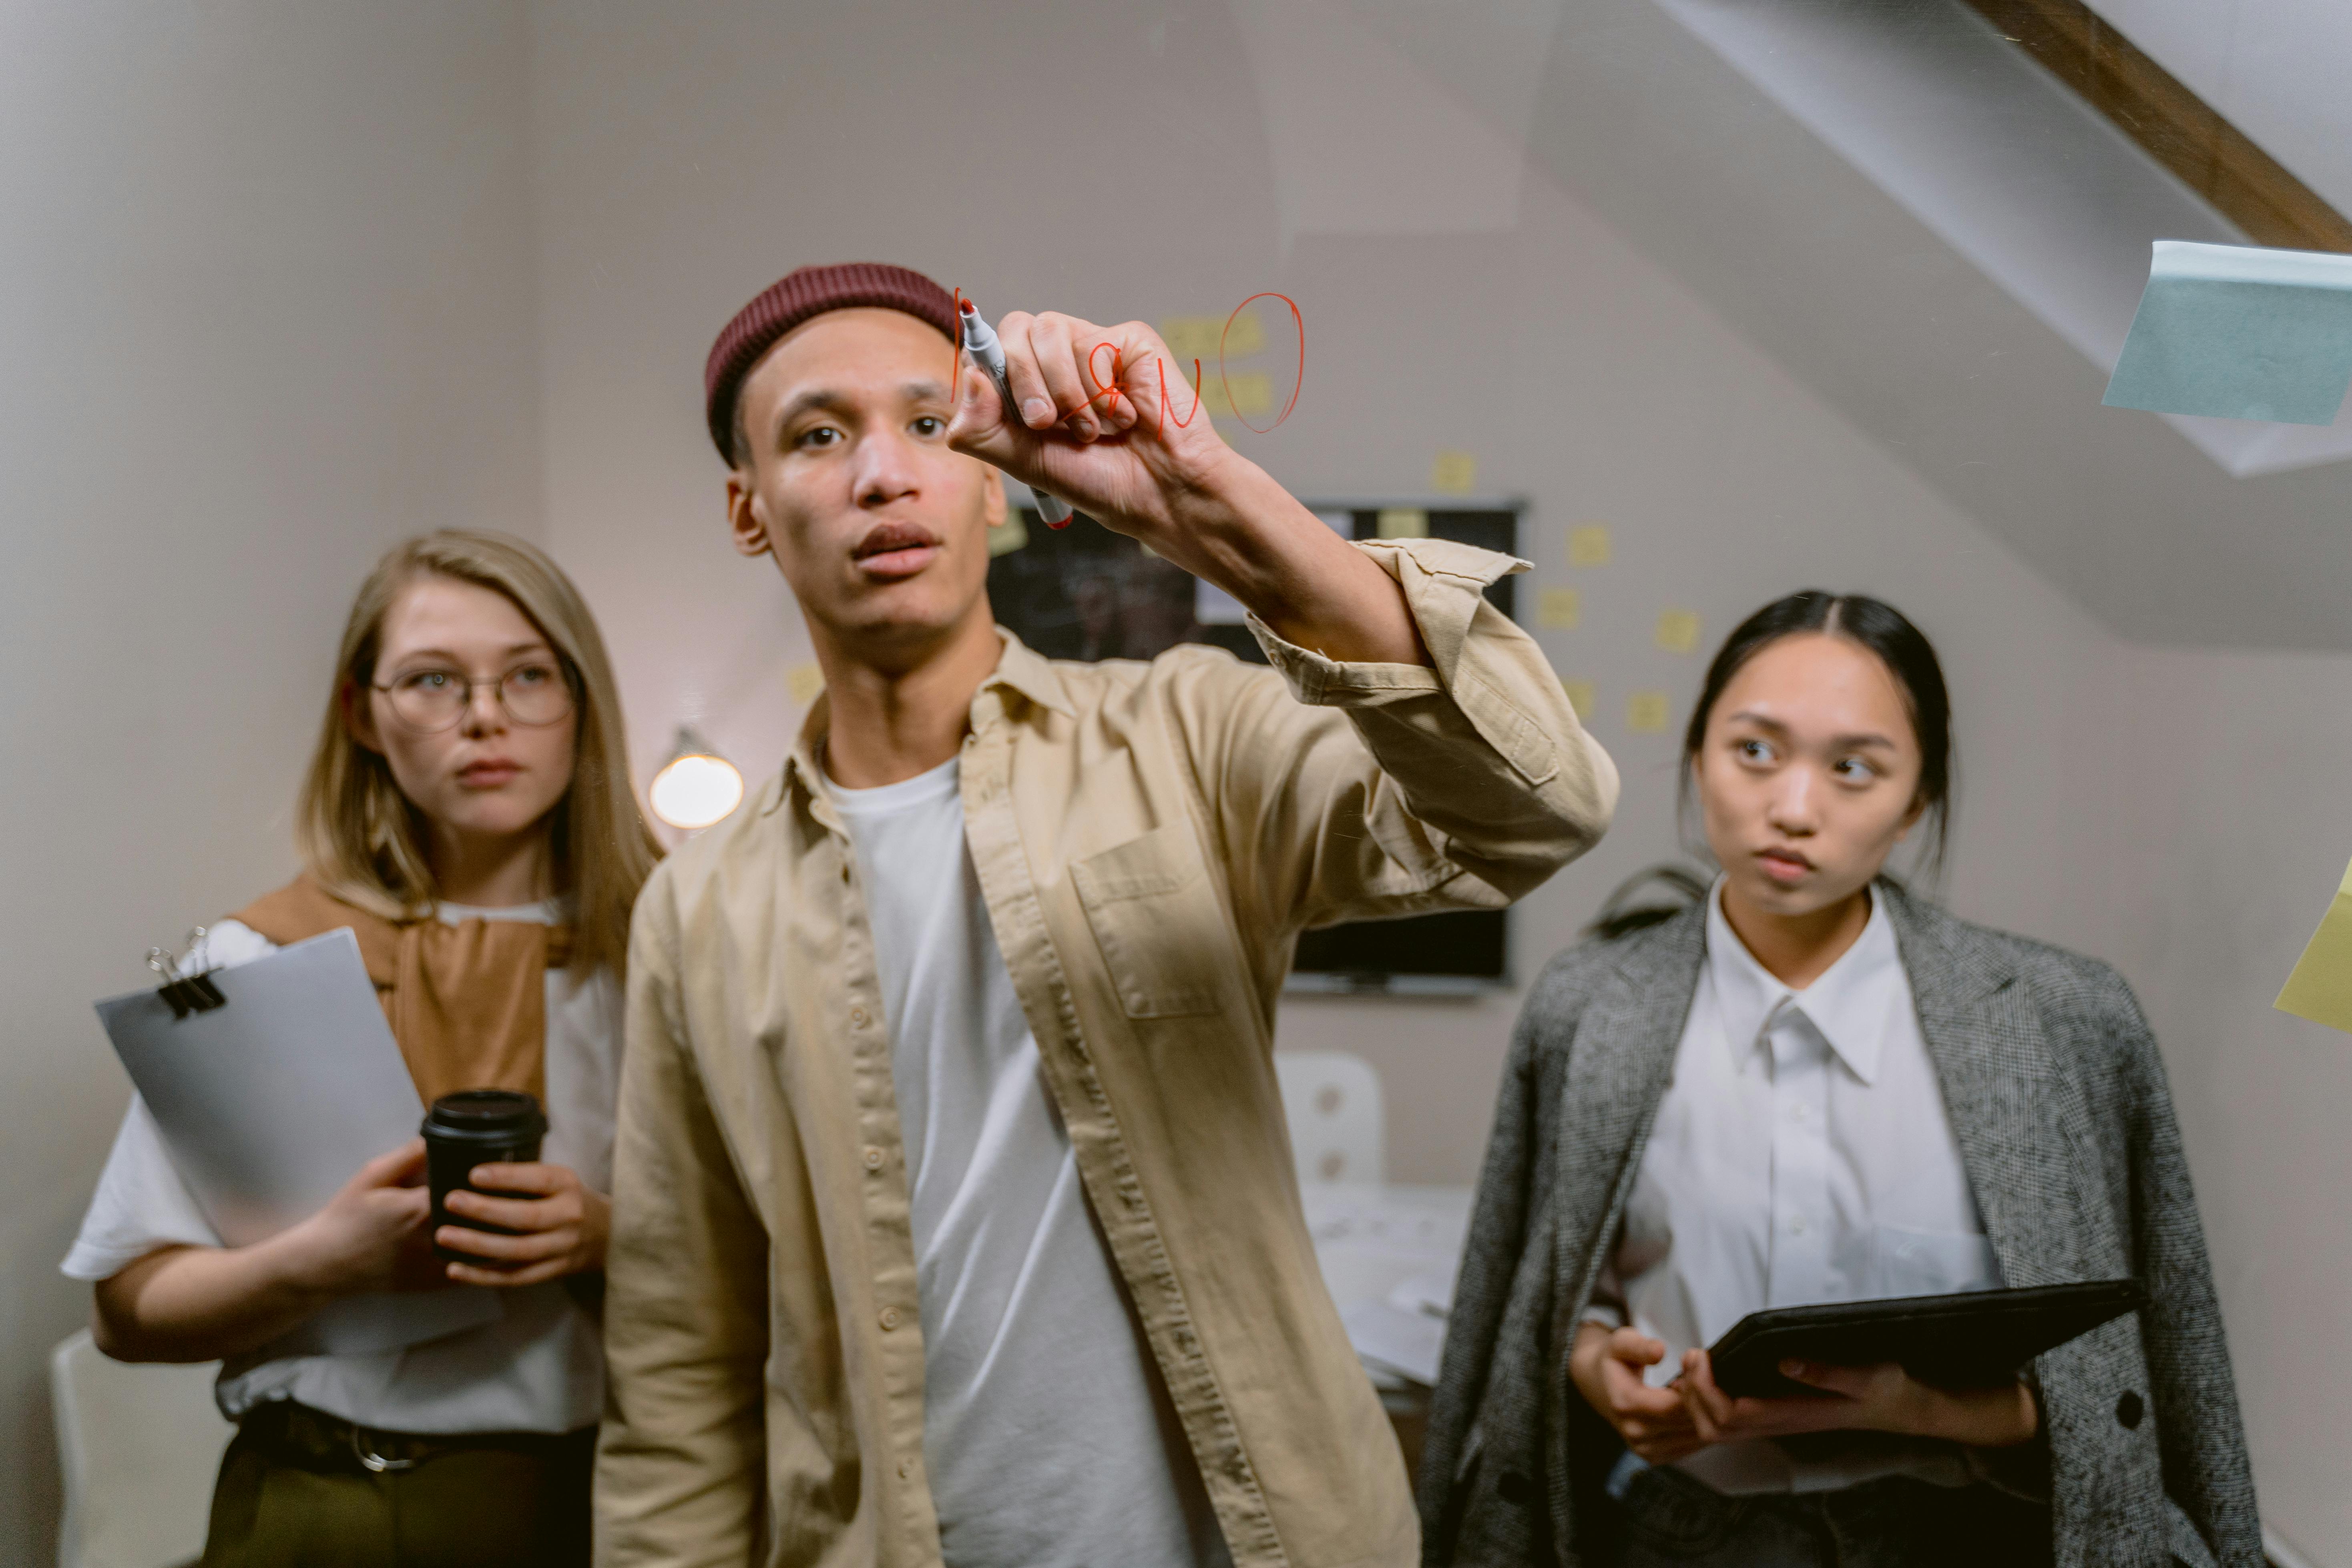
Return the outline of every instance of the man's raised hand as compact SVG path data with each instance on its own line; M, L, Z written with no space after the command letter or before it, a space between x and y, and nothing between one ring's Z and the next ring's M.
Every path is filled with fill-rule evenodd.
M1137 321L1108 328L1053 311L1036 316L1014 310L997 323L1015 410L1003 411L991 378L968 363L962 363L950 444L1060 498L1108 526L1159 545L1179 531L1188 501L1209 485L1233 453L1212 426L1193 384L1153 329Z

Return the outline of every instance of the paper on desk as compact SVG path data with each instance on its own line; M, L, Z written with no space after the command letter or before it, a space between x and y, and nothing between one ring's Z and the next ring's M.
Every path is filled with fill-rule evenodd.
M1387 1370L1425 1385L1435 1385L1446 1328L1445 1319L1421 1312L1402 1310L1385 1300L1356 1301L1342 1311L1342 1321L1350 1342L1360 1358L1376 1370Z
M2107 405L2173 414L2322 426L2333 425L2352 380L2352 256L2161 240L2155 242L2149 279L2103 402Z
M2274 1008L2341 1030L2352 1031L2352 868L2348 868L2339 889L2274 1003Z
M1456 1271L1450 1268L1413 1274L1392 1288L1387 1299L1389 1305L1399 1310L1444 1319L1450 1311Z

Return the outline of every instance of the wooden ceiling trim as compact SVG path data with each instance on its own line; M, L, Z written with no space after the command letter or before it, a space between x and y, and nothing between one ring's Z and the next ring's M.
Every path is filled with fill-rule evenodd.
M2352 253L2352 223L2079 0L1966 0L1967 4L2262 246Z

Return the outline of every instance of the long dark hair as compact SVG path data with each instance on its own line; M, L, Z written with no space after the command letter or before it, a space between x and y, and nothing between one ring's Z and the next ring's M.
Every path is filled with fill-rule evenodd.
M1956 773L1948 691L1932 644L1906 616L1885 602L1867 595L1808 589L1772 602L1755 612L1732 631L1708 668L1700 698L1692 711L1682 746L1681 804L1689 807L1692 774L1713 707L1737 673L1763 648L1789 635L1816 633L1843 637L1875 654L1903 692L1923 763L1915 801L1923 807L1923 850L1917 864L1931 884L1941 875L1950 832Z

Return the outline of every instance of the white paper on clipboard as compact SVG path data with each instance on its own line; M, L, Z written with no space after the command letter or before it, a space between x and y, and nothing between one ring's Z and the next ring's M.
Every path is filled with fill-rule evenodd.
M192 1194L226 1246L245 1246L275 1234L321 1208L365 1161L415 1138L425 1111L350 930L341 928L210 975L227 1005L178 1019L153 989L98 1002L97 1013ZM363 1354L416 1343L498 1320L504 1309L487 1288L465 1287L425 1292L383 1293L347 1298L322 1310L272 1352Z

